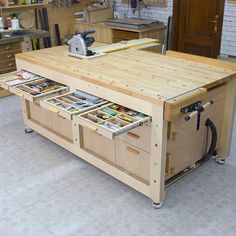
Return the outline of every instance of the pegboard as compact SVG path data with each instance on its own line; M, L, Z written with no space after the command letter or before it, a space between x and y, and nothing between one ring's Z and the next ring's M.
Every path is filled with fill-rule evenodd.
M141 0L143 1L145 5L150 6L165 7L167 7L168 3L168 0ZM128 4L128 0L122 0L123 5L124 4Z

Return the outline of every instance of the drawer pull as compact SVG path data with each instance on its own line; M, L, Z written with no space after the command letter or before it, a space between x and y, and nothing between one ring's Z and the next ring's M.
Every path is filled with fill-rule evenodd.
M59 110L58 109L48 108L49 111L55 113L59 113Z
M84 125L84 127L89 129L94 132L96 132L98 129L99 128L87 125Z
M11 48L8 46L4 48L7 50L9 50Z
M7 57L7 58L11 58L13 56L9 54Z
M133 148L128 146L127 148L127 152L128 151L136 155L140 154L141 153L137 150Z
M140 138L140 136L136 134L131 132L127 132L127 135L133 138L138 139Z
M23 97L23 94L16 92L14 92L15 95L21 97Z
M13 63L9 63L8 65L9 67L13 66Z

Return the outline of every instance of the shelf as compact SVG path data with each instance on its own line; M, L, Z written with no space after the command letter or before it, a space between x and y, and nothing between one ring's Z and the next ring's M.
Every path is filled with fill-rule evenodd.
M14 10L28 8L26 9L35 8L43 8L48 6L48 3L37 3L35 4L19 5L14 5L6 7L3 6L2 8L0 5L0 10L4 11L5 10Z

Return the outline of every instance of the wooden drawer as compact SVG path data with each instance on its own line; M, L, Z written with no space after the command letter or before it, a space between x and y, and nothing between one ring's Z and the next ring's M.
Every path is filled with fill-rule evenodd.
M118 139L116 139L116 165L117 165L128 172L129 173L149 182L150 176L150 155L147 153L137 148Z
M115 39L130 40L134 39L138 39L139 37L137 32L127 31L123 30L113 29L113 38Z
M16 71L16 67L15 67L8 69L0 70L0 75L1 75L11 72Z
M75 115L73 119L74 119L76 123L87 128L91 129L92 131L111 139L114 139L114 137L143 125L151 121L151 117L148 116L137 111L135 111L117 104L110 103L101 107L82 113L84 114Z
M10 87L13 86L21 84L26 82L32 81L36 79L40 78L40 77L34 74L27 72L23 72L25 71L19 72L15 71L13 72L4 74L0 76L0 85L1 87L7 89L5 90L10 90Z
M48 99L40 101L41 106L52 111L69 120L72 120L72 116L78 114L85 112L85 111L93 109L99 106L103 105L108 102L104 100L87 93L77 90L77 91L73 93L69 93L58 96ZM89 99L90 96L90 101ZM93 98L94 100L91 99Z
M51 112L43 108L38 104L26 101L27 102L28 118L39 124L44 127L51 129L52 129Z
M21 50L20 43L21 42L15 42L17 43L4 44L0 45L0 52L12 51L17 50Z
M0 61L0 70L8 70L16 67L16 64L15 59L11 59L11 60L4 61Z
M23 97L29 101L33 102L37 101L41 99L45 99L50 97L62 94L68 91L69 87L65 85L58 83L46 78L35 79L32 81L28 81L18 85L8 87L10 91L18 96Z
M11 59L15 59L15 54L19 53L22 51L20 50L16 50L14 51L8 51L10 52L6 51L5 53L5 51L0 53L0 61L10 60Z
M141 126L118 136L118 138L148 153L150 153L151 149L151 127L147 125L143 125L145 126Z
M73 142L72 122L71 120L68 120L55 113L51 112L51 118L52 126L52 130L61 136L67 139L68 141Z
M80 127L80 134L81 140L80 144L82 149L84 149L89 152L90 152L96 156L100 157L99 158L107 160L113 163L115 163L115 140L112 140L102 136L97 133L92 131L89 129L84 127Z

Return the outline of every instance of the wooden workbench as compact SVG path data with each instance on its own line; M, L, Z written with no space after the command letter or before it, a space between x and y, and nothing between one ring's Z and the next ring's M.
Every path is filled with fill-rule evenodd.
M85 119L75 116L70 119L63 117L59 110L42 108L43 101L37 101L15 89L12 91L22 97L22 105L25 125L53 141L104 171L149 197L155 202L157 207L165 198L165 183L196 167L204 154L206 133L205 122L209 117L215 124L218 132L217 152L223 159L229 155L235 104L236 73L232 70L198 62L181 59L153 53L143 50L148 45L140 47L134 47L126 50L114 52L98 58L87 60L67 56L68 47L63 46L20 54L16 57L18 70L25 70L69 86L71 91L78 89L102 98L113 103L119 104L150 116L151 122L122 134L108 138L104 132L99 133L100 129L86 123ZM195 116L187 122L183 119L187 114L182 113L180 109L198 101L203 104L213 100L213 105L205 109L201 117L200 128L197 132Z

